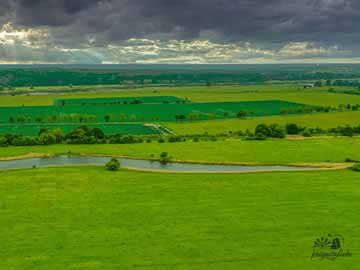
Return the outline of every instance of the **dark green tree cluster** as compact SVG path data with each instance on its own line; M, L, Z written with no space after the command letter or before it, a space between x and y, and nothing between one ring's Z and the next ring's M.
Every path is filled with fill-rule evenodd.
M117 171L119 170L121 166L120 161L116 158L112 158L110 161L105 164L107 170L112 171Z
M285 138L286 135L285 130L283 127L278 124L272 124L268 125L264 124L259 124L255 129L255 130L254 134L256 139L261 140L268 138Z

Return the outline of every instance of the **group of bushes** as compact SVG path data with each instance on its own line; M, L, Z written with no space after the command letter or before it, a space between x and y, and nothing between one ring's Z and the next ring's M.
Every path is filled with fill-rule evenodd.
M73 144L94 144L117 143L141 143L145 140L142 138L147 136L132 136L117 134L106 136L104 132L99 128L94 128L84 125L78 127L72 131L66 134L59 128L51 130L47 129L41 129L38 135L33 137L21 135L5 134L7 135L0 135L0 146L6 146L10 145L17 146L43 145L62 144L60 143Z
M319 127L313 128L309 128L292 123L284 125L286 126L281 126L277 124L272 124L268 125L264 124L259 124L256 128L254 134L248 131L246 135L250 139L252 138L262 140L260 139L273 138L284 138L288 135L300 135L306 137L310 137L316 135L322 135L343 136L347 136L352 137L350 136L360 135L360 125L352 127L353 126L339 126L335 128L323 129Z

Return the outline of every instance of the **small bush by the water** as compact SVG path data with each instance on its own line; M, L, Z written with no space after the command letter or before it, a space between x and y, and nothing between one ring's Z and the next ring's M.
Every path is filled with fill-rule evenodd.
M168 162L170 158L169 159L169 154L166 152L162 152L160 155L160 161L163 162Z
M349 158L346 158L345 161L347 163L353 163L360 162L360 161Z
M118 159L114 158L112 158L107 164L106 162L106 166L107 170L112 171L118 171L120 168L120 163Z
M360 163L357 163L351 167L351 170L358 172L360 172Z
M305 137L311 137L311 134L307 129L303 131L302 136Z

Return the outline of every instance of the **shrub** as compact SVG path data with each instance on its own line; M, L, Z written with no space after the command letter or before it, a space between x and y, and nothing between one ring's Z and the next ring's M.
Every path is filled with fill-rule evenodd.
M271 131L271 137L274 138L285 138L286 136L285 129L278 124L271 124L269 127Z
M168 142L172 143L177 142L181 142L182 141L182 137L180 136L171 136L170 138L169 136Z
M359 161L349 158L346 158L345 161L347 163L352 163L359 162Z
M162 152L160 155L160 161L163 162L168 162L169 160L169 156L167 152Z
M3 136L0 136L0 146L4 147L7 146L8 146L7 138Z
M291 123L286 125L286 130L287 134L291 135L295 135L299 134L300 130L299 126L297 124Z
M268 137L275 138L283 138L286 136L285 131L285 129L278 124L272 124L268 126L269 125L263 124L258 124L255 130L255 135L256 139L260 139L260 140Z
M357 163L351 167L351 170L358 172L360 172L360 163Z
M248 112L243 110L242 110L238 112L236 116L238 117L236 118L245 118L248 114Z
M255 136L257 137L259 135L261 137L265 136L266 137L264 138L272 136L271 135L271 129L265 124L260 124L256 126L255 131Z
M257 133L254 138L256 140L266 140L267 136L265 134L261 133Z
M311 132L309 130L305 130L302 134L303 137L311 137Z
M106 166L105 164L107 170L112 171L118 171L120 168L120 163L118 159L114 158L112 158L107 164L106 162Z

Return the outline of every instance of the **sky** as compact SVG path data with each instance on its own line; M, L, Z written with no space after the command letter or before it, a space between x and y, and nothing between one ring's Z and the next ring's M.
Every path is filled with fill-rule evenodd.
M188 64L219 64L230 63L234 64L291 63L360 63L360 0L355 0L0 0L0 64L38 64L42 63L65 64L137 64L155 63Z

